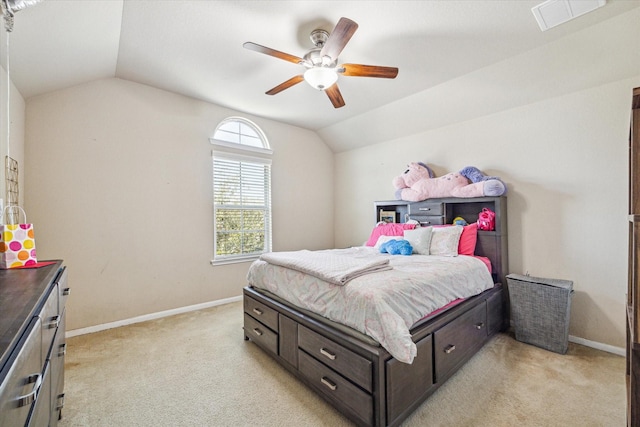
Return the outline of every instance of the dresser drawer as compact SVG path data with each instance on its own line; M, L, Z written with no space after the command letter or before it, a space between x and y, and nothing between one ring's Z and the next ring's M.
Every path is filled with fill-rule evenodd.
M372 391L372 363L363 357L343 347L305 327L301 325L298 328L298 346L317 359L329 367L349 378L359 386L370 392Z
M27 422L25 426L28 427L40 427L49 426L51 397L51 380L50 363L47 361L41 374L42 380L41 385L36 395L34 403Z
M61 319L59 327L55 336L54 343L50 355L51 366L52 384L58 384L60 380L64 384L64 363L66 352L65 325L66 310L61 314Z
M422 202L409 203L409 214L412 216L440 216L444 215L444 204L437 202L424 201Z
M59 305L58 312L62 313L66 304L67 299L70 293L70 288L68 284L68 275L66 267L64 267L62 272L59 276L57 281L59 297L58 303Z
M485 341L487 337L486 314L486 303L483 302L448 324L438 330L434 334L434 343L436 382L439 382L446 378L451 371L456 369L459 364L465 361L468 355Z
M252 317L276 332L278 331L278 312L250 297L244 297L244 311Z
M63 377L61 377L57 385L52 384L52 390L51 413L50 422L48 427L56 427L62 415L61 413L64 407L65 398Z
M312 386L322 394L326 396L339 407L349 412L362 421L366 425L373 425L373 397L354 385L337 373L323 364L319 362L300 349L299 354L299 372L310 382Z
M257 344L269 351L277 355L278 349L278 335L252 317L245 313L244 318L244 328L246 336Z
M44 363L41 359L41 326L39 318L32 318L29 327L21 339L17 348L14 361L8 368L7 374L4 380L0 385L0 426L24 426L26 423L43 381L42 372Z
M41 320L42 330L42 360L47 359L56 333L61 321L61 317L58 311L58 298L59 298L57 285L54 285L46 300L41 312L39 316Z

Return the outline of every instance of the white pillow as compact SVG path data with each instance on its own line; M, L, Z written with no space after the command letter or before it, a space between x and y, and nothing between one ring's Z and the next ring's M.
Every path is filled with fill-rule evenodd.
M452 225L454 226L440 227L433 227L429 253L432 255L449 256L454 257L458 255L458 248L460 237L464 228L459 225Z
M374 246L375 249L379 249L381 245L391 240L402 240L404 236L394 236L380 235Z
M432 227L419 227L411 230L404 230L404 239L408 241L413 248L413 253L423 255L430 255L430 245L432 237Z

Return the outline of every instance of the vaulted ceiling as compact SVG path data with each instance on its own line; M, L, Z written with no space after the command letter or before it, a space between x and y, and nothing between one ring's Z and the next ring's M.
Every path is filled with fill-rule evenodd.
M325 133L345 123L376 119L376 111L425 91L435 91L448 82L555 41L640 6L640 1L610 0L606 6L546 32L541 32L530 9L541 1L520 0L516 1L267 1L45 0L16 13L14 28L9 41L11 78L22 95L27 98L101 78L116 77L174 92L236 110ZM340 76L338 84L347 105L335 110L325 94L304 83L296 85L274 96L265 95L265 91L300 73L304 69L299 65L245 49L242 43L250 41L300 57L313 47L308 35L316 28L331 31L341 16L358 22L359 27L341 54L339 62L399 67L397 79L383 79ZM6 34L2 32L2 61L5 65ZM350 147L334 146L337 151Z

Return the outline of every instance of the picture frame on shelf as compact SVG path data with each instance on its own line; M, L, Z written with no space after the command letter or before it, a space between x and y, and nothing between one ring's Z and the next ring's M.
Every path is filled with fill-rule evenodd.
M391 223L395 223L396 221L396 212L394 211L390 211L380 210L379 216L379 220L380 222Z

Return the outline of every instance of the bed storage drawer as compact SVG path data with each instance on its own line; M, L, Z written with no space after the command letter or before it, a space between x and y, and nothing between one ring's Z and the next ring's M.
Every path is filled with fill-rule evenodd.
M244 312L276 332L278 331L278 312L271 308L249 297L244 297Z
M298 327L298 346L317 359L329 367L349 378L359 386L370 392L372 391L372 363L368 360L301 325Z
M300 349L299 354L299 371L310 383L315 389L325 396L337 406L342 408L357 418L361 420L364 425L373 425L373 397L357 387L337 373L323 364L319 362Z
M487 338L487 328L486 303L483 302L441 328L434 333L435 372L436 376L435 381L439 382L447 378L450 373L456 370L458 366L466 361L469 355L484 343Z
M244 323L245 335L257 344L269 351L277 355L278 353L278 335L272 331L261 323L256 320L252 317L245 313L244 316Z

